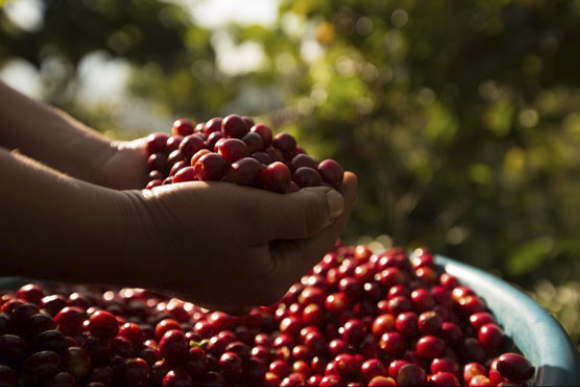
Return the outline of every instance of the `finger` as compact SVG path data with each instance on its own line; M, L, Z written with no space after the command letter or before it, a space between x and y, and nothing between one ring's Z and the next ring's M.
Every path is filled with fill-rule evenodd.
M341 188L341 192L344 198L345 205L344 210L341 216L329 226L313 237L307 239L288 241L279 241L271 245L272 253L273 257L279 261L277 267L281 270L279 275L290 281L290 284L297 280L321 260L326 253L334 246L336 241L346 226L356 200L357 180L356 175L346 172Z
M329 187L308 187L291 194L281 195L264 192L257 215L257 223L259 230L255 234L256 238L255 243L257 244L269 242L273 240L291 240L307 238L316 235L325 228L332 224L344 212L344 198L340 192Z

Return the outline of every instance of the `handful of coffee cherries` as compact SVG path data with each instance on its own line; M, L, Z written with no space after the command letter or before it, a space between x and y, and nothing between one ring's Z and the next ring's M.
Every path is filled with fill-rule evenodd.
M317 161L307 154L303 148L297 145L296 139L289 133L280 133L274 136L271 129L263 124L256 124L252 118L233 114L223 118L214 118L201 124L189 119L179 119L174 122L170 134L161 132L151 134L147 139L146 148L148 155L147 163L150 171L147 189L166 184L194 181L225 181L244 186L250 186L278 193L288 193L295 192L302 188L323 185L339 188L343 179L344 171L341 165L332 159Z

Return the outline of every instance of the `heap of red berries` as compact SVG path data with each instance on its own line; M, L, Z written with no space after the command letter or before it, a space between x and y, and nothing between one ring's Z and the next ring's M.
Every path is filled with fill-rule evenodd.
M338 245L298 283L294 284L284 298L275 306L254 308L245 316L235 317L142 289L112 289L84 286L59 288L30 284L0 297L0 385L105 386L111 385L130 386L248 385L257 386L523 386L533 377L535 369L525 357L510 351L502 329L481 298L451 275L438 272L429 250L419 249L410 254L400 248L392 248L377 255L366 246L342 246Z
M295 138L287 133L280 133L274 136L270 128L262 124L255 124L253 118L230 115L224 118L214 118L204 123L197 123L190 119L180 119L174 122L170 134L161 132L151 134L147 139L146 148L148 156L147 164L150 170L148 189L161 185L190 181L226 181L240 185L256 187L279 193L287 193L294 192L304 187L327 185L338 189L342 181L344 172L342 167L336 161L329 159L318 162L308 155L297 143Z

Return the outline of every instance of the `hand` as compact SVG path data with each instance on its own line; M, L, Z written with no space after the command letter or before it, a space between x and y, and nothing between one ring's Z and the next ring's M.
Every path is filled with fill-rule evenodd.
M152 288L208 308L239 314L254 306L273 304L283 297L290 286L310 270L332 247L346 225L355 201L357 181L355 174L346 173L340 193L327 187L306 188L291 194L283 195L227 183L212 183L194 182L163 186L141 193L133 192L132 201L137 213L129 218L139 221L128 230L135 237L128 243L131 275L124 273L124 281L130 279L138 286Z
M134 189L141 189L146 186L148 174L146 153L145 150L145 138L141 138L133 141L125 142L112 142L99 159L99 164L97 169L97 173L93 180L94 183L106 187L119 190Z

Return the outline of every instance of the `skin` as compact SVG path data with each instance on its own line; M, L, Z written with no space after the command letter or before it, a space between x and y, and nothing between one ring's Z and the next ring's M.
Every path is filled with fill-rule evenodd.
M158 187L149 191L138 189L145 185L147 173L143 139L127 142L112 141L62 113L22 95L0 83L0 178L3 183L0 192L0 258L3 262L1 275L84 283L94 283L151 288L209 308L240 314L257 305L268 305L277 302L292 284L297 281L330 250L345 227L355 202L357 180L354 174L347 172L339 193L327 187L307 188L292 194L282 195L227 183L190 182Z

